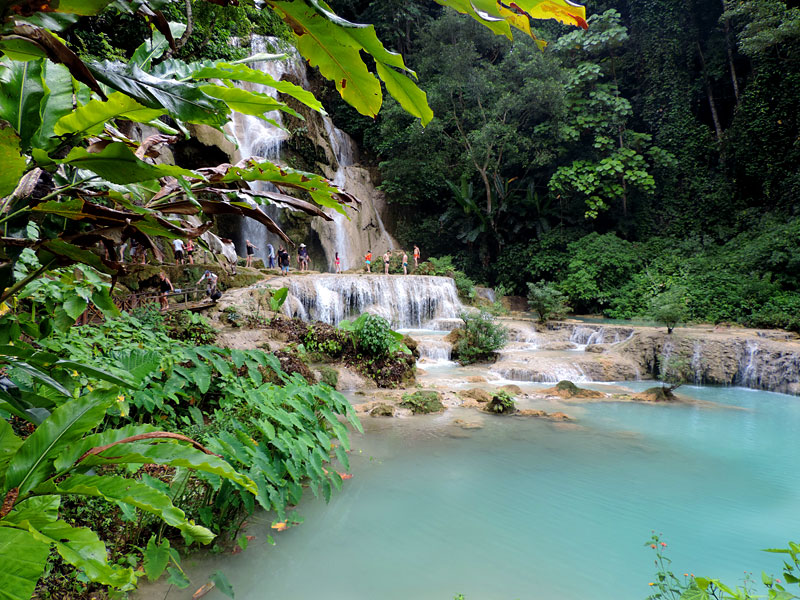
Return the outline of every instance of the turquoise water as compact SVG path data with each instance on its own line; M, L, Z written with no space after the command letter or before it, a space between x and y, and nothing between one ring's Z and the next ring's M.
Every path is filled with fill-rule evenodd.
M779 559L758 549L784 545L789 539L800 540L800 443L800 398L742 389L683 387L681 393L708 403L672 405L601 403L569 406L565 411L579 418L574 426L523 418L493 417L466 410L451 410L443 415L408 419L365 419L367 435L353 437L352 478L328 505L314 499L299 506L305 524L275 535L277 547L265 544L269 519L254 519L250 533L257 536L245 553L199 565L189 592L169 593L168 598L188 598L209 571L222 567L235 587L237 600L412 600L450 600L458 592L468 600L558 599L569 600L643 600L653 576L653 553L643 545L653 530L663 532L675 573L691 572L738 582L746 571L779 572ZM484 423L482 429L464 430L451 423L456 418ZM217 591L205 598L222 598Z

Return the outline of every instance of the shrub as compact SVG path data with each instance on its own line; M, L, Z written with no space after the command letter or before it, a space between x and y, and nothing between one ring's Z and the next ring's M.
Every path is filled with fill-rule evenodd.
M462 313L460 317L464 322L464 326L457 331L457 338L453 350L453 354L463 364L468 364L491 358L495 352L503 347L507 340L507 330L496 322L495 317L483 311L477 314Z
M473 300L475 296L475 285L472 279L470 279L467 275L460 271L454 271L452 274L459 297L464 300Z
M433 391L426 391L420 390L410 394L403 394L401 405L412 410L413 414L427 414L441 411L443 406L440 400L440 396L439 392Z
M339 328L344 331L350 332L353 338L353 344L359 350L370 356L378 358L399 352L410 354L409 350L403 343L403 335L392 330L388 321L381 316L364 313L354 321L340 321Z
M217 334L216 330L212 327L208 319L199 314L188 311L178 311L164 314L163 324L167 335L172 339L189 342L194 345L203 345L212 344L216 340Z
M674 287L652 298L650 305L650 314L651 318L664 324L667 328L670 335L675 326L688 318L688 310L685 299L686 291L683 287Z
M338 382L338 371L331 367L327 366L323 366L319 369L320 373L321 382L326 384L335 389Z
M570 307L566 303L566 297L561 292L543 280L537 283L528 283L528 302L531 309L537 313L540 323L543 323L552 317L559 317L570 311Z
M388 354L392 342L391 329L387 320L377 315L367 314L363 322L356 332L356 336L358 343L358 347L367 353L373 356L383 356Z
M482 410L497 414L511 414L517 411L513 397L507 392L503 390L499 390L492 395L492 397Z

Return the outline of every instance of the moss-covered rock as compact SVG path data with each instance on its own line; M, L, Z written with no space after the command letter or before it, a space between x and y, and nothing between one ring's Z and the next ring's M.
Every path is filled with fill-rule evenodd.
M411 394L403 394L402 399L401 406L411 409L414 414L425 414L443 411L444 407L441 402L441 397L440 393L434 390L420 390Z
M599 398L604 397L604 393L596 391L584 389L579 387L572 382L567 380L562 380L555 386L541 391L545 394L556 395L562 398Z
M338 383L338 379L339 375L337 370L329 366L322 366L319 368L320 378L321 382L326 384L336 389Z

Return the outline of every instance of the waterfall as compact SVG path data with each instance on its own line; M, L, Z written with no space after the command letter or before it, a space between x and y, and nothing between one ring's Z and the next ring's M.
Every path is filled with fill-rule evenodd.
M703 384L702 348L702 344L699 340L695 340L693 344L693 352L691 362L691 368L693 375L695 384Z
M458 297L454 281L450 278L427 276L394 276L324 275L311 277L288 277L278 281L289 288L289 294L283 308L285 314L307 320L316 320L337 325L341 320L355 318L365 312L383 316L396 328L423 328L435 319L455 319L463 309Z
M744 352L740 360L740 367L735 379L735 383L742 386L757 389L761 388L761 375L759 371L758 355L759 347L757 343L753 341L747 341Z
M441 339L425 338L419 338L417 348L421 359L432 362L437 362L450 361L452 356L452 344Z
M588 345L604 343L605 329L604 327L594 328L579 326L575 326L570 338L570 342L580 345ZM618 339L614 341L619 341Z
M311 221L311 227L318 235L328 269L334 271L335 252L339 252L341 268L345 270L360 266L362 257L369 249L377 256L398 246L387 231L381 213L386 208L383 194L375 188L367 169L357 164L357 147L347 134L336 128L328 115L308 112L304 126L308 130L304 134L316 146L324 150L329 164L319 163L309 170L317 170L337 186L353 195L362 202L359 207L345 207L346 215L330 209L325 211L333 217L332 223L316 216ZM284 121L281 111L274 111L263 115L275 124L258 117L234 113L232 121L226 128L227 133L235 139L238 149L231 158L232 162L255 156L275 162L282 163L285 145L291 134L283 128ZM285 43L277 38L252 35L249 42L251 54L270 52L273 47L289 55L286 59L251 63L251 67L269 74L277 81L288 75L292 80L305 88L310 89L305 62L294 48L285 48ZM243 219L237 241L240 256L244 254L244 239L250 239L257 247L256 256L267 259L266 243L272 243L276 249L282 242L278 237L268 232L264 226L250 219ZM241 88L278 98L278 92L273 88L247 82L236 82ZM289 209L268 206L261 208L280 225L282 212ZM275 190L270 184L252 182L252 186L256 191ZM309 246L313 240L311 236L295 242L305 241Z

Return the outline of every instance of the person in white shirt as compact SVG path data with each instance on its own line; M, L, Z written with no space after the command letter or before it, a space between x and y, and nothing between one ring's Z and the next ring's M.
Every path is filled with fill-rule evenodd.
M176 265L184 265L184 244L183 240L179 239L175 239L173 242L174 252L176 261Z
M209 270L206 270L201 278L197 281L196 285L199 285L203 280L207 280L206 290L206 294L210 297L217 292L217 288L218 276L214 273Z

